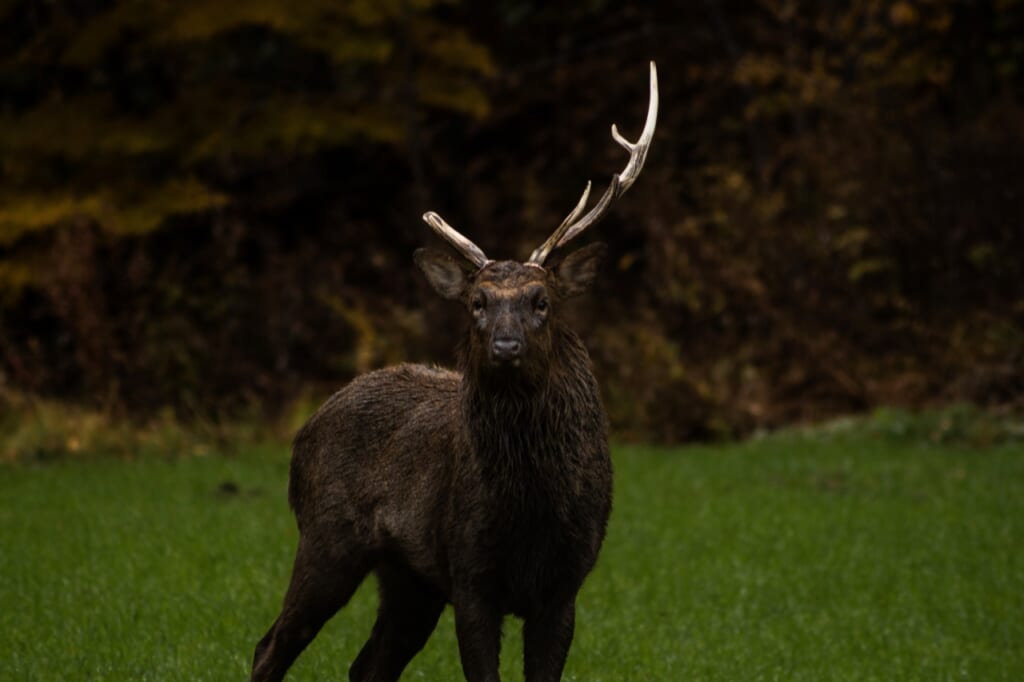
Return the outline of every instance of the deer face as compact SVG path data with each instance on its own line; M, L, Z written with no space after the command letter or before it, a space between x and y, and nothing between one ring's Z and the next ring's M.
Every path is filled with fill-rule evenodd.
M567 299L588 289L606 252L606 247L599 242L574 252L552 270L533 264L523 264L512 261L490 261L474 272L468 272L457 262L443 253L426 249L417 250L415 261L436 291L445 298L461 301L472 319L469 350L476 363L491 368L538 370L546 366L551 350L551 332L556 308Z
M546 272L540 268L526 267L510 260L490 264L479 271L466 292L466 302L473 321L473 343L490 364L520 366L524 358L547 350L549 334L547 324L551 310L551 296L548 290Z

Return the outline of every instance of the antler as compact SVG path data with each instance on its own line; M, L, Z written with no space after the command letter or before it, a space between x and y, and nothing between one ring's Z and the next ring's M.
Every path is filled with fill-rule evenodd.
M586 205L591 187L588 183L578 204L549 238L531 254L527 264L542 265L551 251L566 244L604 216L615 199L623 194L634 182L642 170L653 136L656 124L658 107L658 90L656 66L653 60L650 64L650 96L648 113L645 125L640 137L636 143L631 143L620 134L615 124L610 128L613 139L630 153L630 159L622 172L613 176L609 187L595 206L583 218L579 217Z
M483 267L490 261L480 248L445 222L437 213L431 211L423 214L423 219L436 233L450 244L463 256L479 268Z

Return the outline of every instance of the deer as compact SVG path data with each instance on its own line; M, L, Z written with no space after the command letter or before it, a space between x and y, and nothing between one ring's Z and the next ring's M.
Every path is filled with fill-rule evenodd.
M590 289L608 249L602 242L582 247L552 265L548 257L602 218L641 173L654 134L658 107L657 72L651 61L648 117L637 143L628 142L613 124L612 138L630 153L629 160L596 204L585 214L591 182L565 220L524 262L488 259L480 248L431 211L422 218L463 260L433 249L417 249L413 259L436 293L465 307L467 323L455 370L404 363L360 375L328 399L295 435L290 463L288 497L300 531L292 575L279 616L255 649L251 680L279 680L327 621L346 604L367 575L375 573L380 601L370 636L349 669L350 681L396 680L427 641L447 605L452 605L462 670L468 682L497 681L503 621L509 615L522 619L525 679L531 682L560 680L574 634L576 597L596 561L605 536L612 503L612 469L608 443L608 421L586 347L559 314L568 301Z

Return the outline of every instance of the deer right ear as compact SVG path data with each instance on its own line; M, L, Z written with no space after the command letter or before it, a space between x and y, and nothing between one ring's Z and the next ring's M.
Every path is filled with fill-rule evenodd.
M607 254L607 247L604 243L598 242L582 248L570 254L556 267L556 271L562 296L567 298L581 294L588 290L596 277L600 266Z
M414 252L414 261L438 294L447 299L456 300L461 298L465 292L467 281L467 274L460 264L444 253L430 249L420 248Z

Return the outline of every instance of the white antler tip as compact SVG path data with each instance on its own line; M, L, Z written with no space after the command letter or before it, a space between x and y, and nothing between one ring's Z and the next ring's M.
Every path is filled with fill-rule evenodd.
M614 140L628 151L632 151L635 145L622 136L618 130L616 124L612 124L611 129L611 134Z

